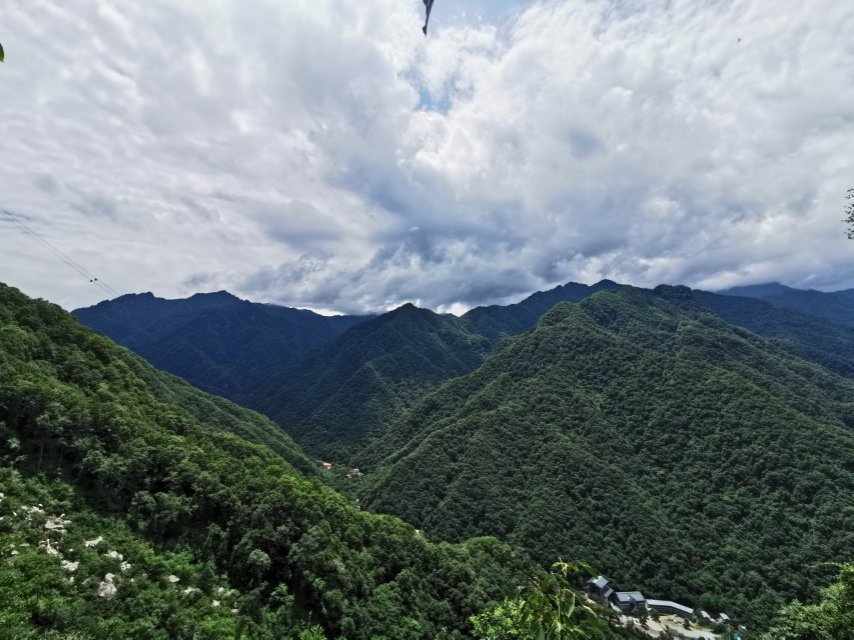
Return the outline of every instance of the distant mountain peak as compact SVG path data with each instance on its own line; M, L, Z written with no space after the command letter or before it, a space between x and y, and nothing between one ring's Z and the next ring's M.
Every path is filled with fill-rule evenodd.
M760 298L787 295L789 293L803 291L788 286L776 281L760 283L749 285L738 286L720 291L721 294Z
M608 279L603 279L598 282L590 286L593 289L599 290L602 289L612 289L617 288L621 286L620 284L612 280Z
M192 300L209 300L211 301L220 300L224 302L229 301L242 302L243 300L225 290L219 290L221 291L209 292L202 292L193 294L189 299Z

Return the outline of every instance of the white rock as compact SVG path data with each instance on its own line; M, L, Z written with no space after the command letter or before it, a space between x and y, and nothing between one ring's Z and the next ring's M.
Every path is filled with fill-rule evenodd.
M132 568L132 564L126 561L123 561L120 565L120 570L124 573L128 571Z
M219 607L221 603L220 602L219 600L213 600L212 602L212 606L216 608L217 607Z
M173 574L171 574L166 578L168 582L169 582L173 584L180 582L180 578L177 576Z
M79 561L75 562L70 561L66 560L62 560L61 565L64 570L71 573L75 572L78 568L79 564Z
M97 593L98 597L109 599L113 598L117 592L117 588L114 582L115 575L109 573L105 576L104 580L100 582Z
M61 555L58 549L52 545L51 541L49 539L43 541L39 543L39 548L46 552L48 555L55 556L61 556Z
M97 538L90 540L84 541L84 546L87 548L92 548L96 547L101 544L104 540L102 536L98 536Z
M200 589L199 589L195 587L186 587L182 592L183 595L192 595L192 594L200 592Z
M64 518L64 513L59 516L48 518L44 526L45 529L51 531L63 534L66 532L66 527L71 524L71 521Z
M112 550L105 554L106 557L116 560L120 560L119 561L123 560L123 555L118 552L114 550Z

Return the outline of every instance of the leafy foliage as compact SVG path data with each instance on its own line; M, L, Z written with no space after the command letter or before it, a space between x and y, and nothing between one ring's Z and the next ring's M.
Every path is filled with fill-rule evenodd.
M592 603L585 603L576 583L572 579L583 571L581 566L558 561L552 567L552 571L534 576L515 598L505 600L491 609L472 618L476 637L485 640L568 640L576 639L603 640L643 636L636 636L625 628L613 627L606 623L605 617L594 611Z
M431 542L412 527L393 517L367 514L321 483L301 476L283 456L234 434L270 424L250 412L216 401L156 372L137 357L84 328L58 307L28 299L16 290L0 285L0 455L52 491L70 483L83 502L73 507L76 512L99 512L113 524L100 524L113 539L122 526L161 553L183 553L188 549L186 580L196 584L207 565L243 595L238 632L260 639L267 618L291 610L280 603L290 597L304 617L322 625L328 635L357 639L396 640L466 637L469 617L508 595L529 569L526 560L492 538L477 538L458 545ZM173 619L151 612L162 605L156 593L146 591L145 600L127 604L128 622L135 630ZM3 583L7 589L23 580L54 584L61 573L35 558L22 575L13 567ZM12 605L0 604L0 610L24 626L35 592ZM202 637L208 608L186 613L184 628ZM57 597L75 610L74 621L93 611L78 601L85 595L62 592ZM45 618L44 631L63 633L56 616ZM109 637L148 637L119 626ZM35 634L41 623L29 618Z
M820 600L814 604L792 603L783 609L770 630L763 635L764 640L854 640L854 564L842 565L838 580L822 591Z
M854 239L854 187L847 189L846 197L847 203L844 208L844 213L845 217L843 221L848 225L847 233L848 239Z
M625 288L554 308L533 332L512 338L477 371L442 385L362 454L361 466L372 471L365 498L370 508L395 513L438 536L459 540L475 534L494 534L525 548L543 562L559 556L584 559L645 593L734 614L752 623L766 621L783 601L809 595L827 572L813 565L847 556L854 547L854 509L849 498L854 490L854 405L854 384L794 355L791 351L683 303L676 304L647 292Z
M0 468L0 485L4 490L0 502L0 636L21 640L40 638L136 638L149 640L237 638L240 628L251 632L253 638L297 640L320 629L300 619L293 597L281 590L260 617L251 617L251 595L234 590L223 577L216 574L211 563L195 562L189 550L158 551L128 528L119 518L98 516L71 485L42 478L28 478L8 467Z

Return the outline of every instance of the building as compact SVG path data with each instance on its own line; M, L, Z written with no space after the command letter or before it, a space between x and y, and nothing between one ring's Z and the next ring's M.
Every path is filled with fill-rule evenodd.
M693 619L694 615L694 610L690 607L671 601L650 599L646 601L647 606L654 611L660 614L669 615L677 615L687 619Z
M642 593L638 591L633 591L629 592L615 592L610 600L624 613L632 615L645 615L647 608L647 601Z
M585 587L588 593L593 597L603 602L609 602L614 592L613 584L605 577L600 575L587 581Z

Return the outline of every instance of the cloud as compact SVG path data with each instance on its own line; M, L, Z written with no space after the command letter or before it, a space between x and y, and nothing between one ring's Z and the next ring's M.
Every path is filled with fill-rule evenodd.
M570 280L592 281L606 277L642 285L679 282L711 288L771 279L826 288L854 286L851 249L840 220L844 191L854 180L850 150L854 130L854 48L850 43L854 7L835 1L766 3L761 0L532 2L475 2L465 7L436 4L430 38L420 36L422 4L417 0L180 3L168 0L131 6L83 0L62 2L16 2L5 12L7 61L0 73L0 139L6 160L0 166L0 206L31 216L29 224L116 289L174 295L224 288L253 299L348 312L382 309L410 300L445 310L516 299L535 289ZM0 220L3 280L70 307L95 302L100 293Z

